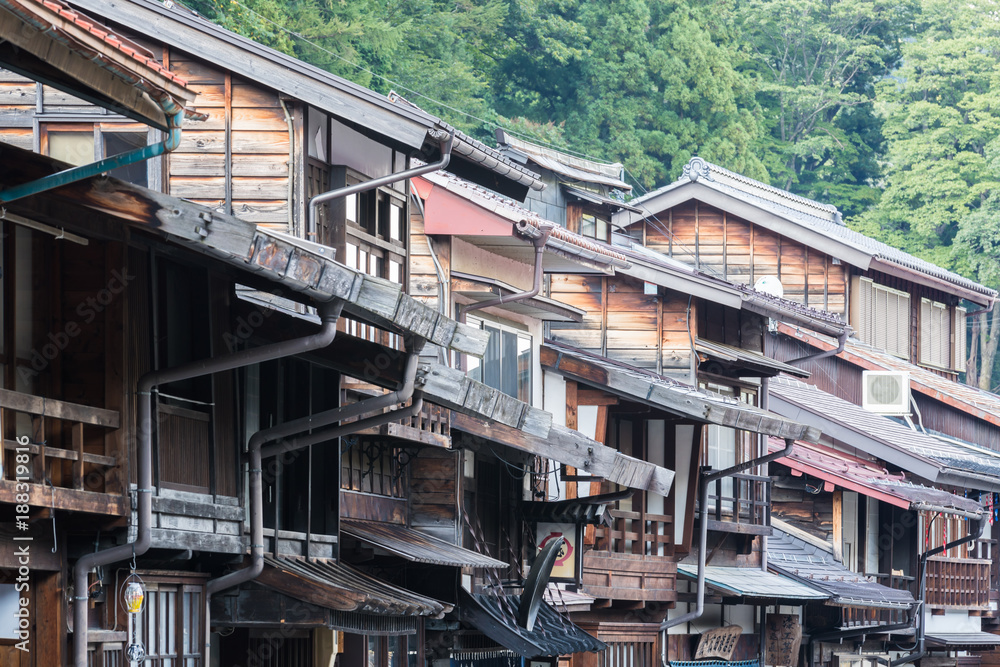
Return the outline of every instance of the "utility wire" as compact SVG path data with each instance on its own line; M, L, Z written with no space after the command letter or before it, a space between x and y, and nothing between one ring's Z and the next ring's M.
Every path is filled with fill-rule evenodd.
M505 128L496 122L484 119L440 101L375 72L332 51L311 40L305 36L290 29L259 13L237 0L229 0L234 4L291 36L300 40L318 50L337 59L390 85L455 113L476 121L490 127L500 128L511 134L540 145L578 157L604 163L605 159L587 155L583 153L551 144L530 136ZM199 16L198 12L182 4L189 11Z

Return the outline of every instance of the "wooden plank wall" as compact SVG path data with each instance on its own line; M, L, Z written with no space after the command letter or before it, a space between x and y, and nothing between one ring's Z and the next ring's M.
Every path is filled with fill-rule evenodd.
M410 525L415 528L451 543L460 543L462 532L457 511L459 478L460 472L458 452L428 447L420 451L419 455L410 461Z
M808 533L828 542L833 542L834 519L832 494L822 493L814 495L799 489L784 488L776 486L772 490L772 515Z
M416 207L411 207L409 245L409 276L408 293L429 307L437 309L439 305L438 279L427 236L424 232L424 221ZM446 279L449 275L449 244L442 242L442 236L434 242L434 249L445 273Z
M169 56L170 69L187 80L199 94L193 105L198 111L209 114L205 121L185 121L181 145L168 159L169 193L210 207L229 212L243 219L283 231L288 230L289 161L290 136L287 122L277 94L210 66L183 53L171 52Z
M698 202L688 202L658 215L657 220L645 222L644 236L647 247L692 264L735 283L751 285L763 275L775 275L783 282L785 297L815 308L846 315L847 266L834 264L832 258L789 239L781 237L751 222Z
M549 296L588 312L581 323L549 323L549 335L556 341L635 366L667 374L686 375L689 370L691 347L688 329L688 301L686 297L673 293L663 296L644 294L642 281L622 276L610 277L574 275L552 275L549 284ZM692 304L692 318L698 308Z

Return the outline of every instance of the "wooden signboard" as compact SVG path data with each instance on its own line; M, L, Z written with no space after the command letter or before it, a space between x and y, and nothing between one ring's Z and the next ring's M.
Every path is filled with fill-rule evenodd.
M766 639L766 648L765 661L767 665L778 667L797 667L802 636L802 629L797 615L789 614L771 614L767 616Z

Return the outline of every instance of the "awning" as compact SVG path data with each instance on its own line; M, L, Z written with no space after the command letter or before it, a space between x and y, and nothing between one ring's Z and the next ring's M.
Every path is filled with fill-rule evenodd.
M827 491L836 487L857 492L874 499L905 509L924 510L948 513L973 518L979 518L984 511L981 504L972 499L963 497L938 489L912 483L903 474L895 475L888 473L883 467L829 447L812 443L796 442L790 455L775 461L789 467L795 472L822 480L828 484ZM773 438L769 442L769 451L774 452L783 448L785 443Z
M718 566L705 566L705 576L707 584L726 596L735 596L748 598L788 600L800 604L804 601L830 599L830 594L813 587L778 574L763 571L758 568L745 568ZM678 574L692 580L697 579L698 569L697 565L680 563L677 567Z
M1000 454L970 445L946 440L912 429L901 423L866 410L855 404L791 378L780 376L771 379L769 386L769 409L790 419L796 419L812 425L829 437L897 466L933 483L981 490L1000 491Z
M843 606L893 609L909 609L915 601L910 592L887 587L848 569L834 559L831 546L828 552L825 544L821 547L787 532L782 521L772 519L773 534L767 542L768 567L777 573L802 582L827 593L832 597L828 603Z
M496 307L510 312L545 321L568 322L582 322L587 312L543 295L524 300L498 304ZM451 292L471 299L476 302L511 296L522 291L500 280L453 271L451 271Z
M751 376L762 376L771 377L780 373L784 372L797 377L806 378L810 376L810 372L770 358L759 353L712 341L696 338L695 343L696 351L706 356L721 367L716 374L734 377Z
M363 573L343 563L328 561L309 560L265 556L265 566L256 581L267 587L294 598L319 606L341 611L353 611L402 616L416 616L439 617L451 610L453 606L392 585Z
M925 636L928 647L939 647L953 649L959 649L965 647L972 649L991 649L1000 644L1000 635L984 632L973 632L967 633L929 634Z
M470 594L463 589L460 593L459 602L462 620L480 631L494 641L526 658L568 655L574 653L603 650L607 645L585 632L543 601L540 606L533 629L528 631L518 625L516 620L520 600L518 596L507 595L502 598L494 595Z
M632 489L611 493L594 495L556 501L536 501L522 502L520 506L523 518L528 521L586 523L600 524L605 522L607 505L634 495Z
M410 561L458 567L489 568L506 568L510 565L504 562L417 531L399 524L343 518L341 518L341 529L344 533Z
M699 422L720 425L778 437L814 441L821 436L820 430L749 405L732 398L701 390L666 377L547 339L541 350L541 364L563 375L610 393Z

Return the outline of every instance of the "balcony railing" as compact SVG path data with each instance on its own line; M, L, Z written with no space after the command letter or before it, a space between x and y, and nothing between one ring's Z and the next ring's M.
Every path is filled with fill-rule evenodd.
M118 412L30 395L8 390L0 390L0 427L3 439L3 450L0 456L0 502L16 502L16 483L27 481L30 485L28 505L113 515L124 515L126 511L122 476L114 452L109 452L106 441L107 431L120 428L120 416Z
M771 481L769 477L749 474L736 474L713 481L708 491L709 528L713 530L751 534L770 534L770 493Z
M948 607L979 610L989 609L990 573L991 560L985 559L936 557L928 558L926 573L926 604L931 607Z
M595 547L583 555L583 591L598 598L640 601L672 602L676 600L676 565L671 559L673 552L673 520L671 516L618 510L611 510L612 526L598 527L595 534Z
M612 527L601 526L596 529L595 550L608 552L663 556L672 555L673 533L673 521L671 516L618 510L610 510L612 521Z

